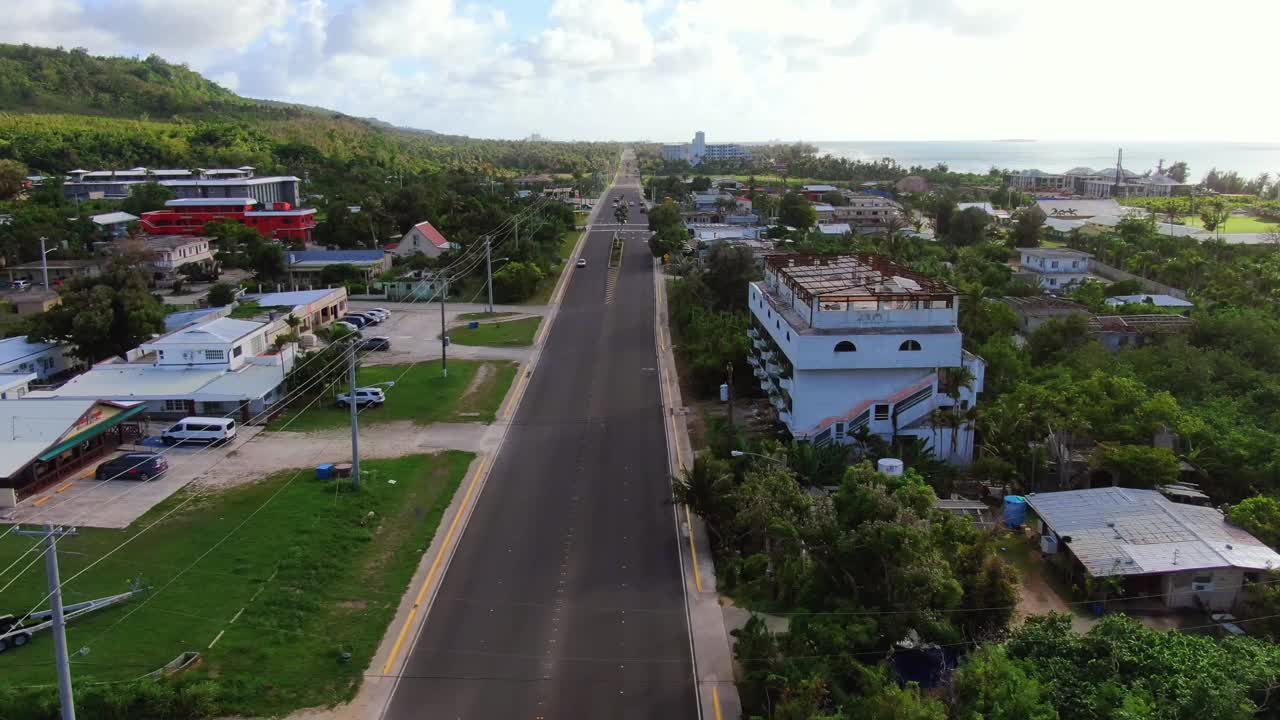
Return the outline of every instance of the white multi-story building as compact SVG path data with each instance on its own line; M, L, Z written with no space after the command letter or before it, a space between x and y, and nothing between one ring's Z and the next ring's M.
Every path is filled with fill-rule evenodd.
M974 406L983 387L985 361L964 350L958 325L958 290L878 256L860 255L826 257L790 254L766 258L764 280L749 284L748 298L753 318L751 335L755 373L792 436L822 445L834 442L853 443L866 432L890 440L895 436L913 438L938 458L965 465L973 456L972 422L967 411Z
M1089 276L1089 261L1092 255L1086 252L1065 248L1023 248L1019 251L1022 270L1031 274L1037 284L1042 288L1053 291L1063 290L1083 283Z
M705 133L697 130L692 143L669 144L663 146L663 160L674 161L682 160L696 166L704 160L716 161L723 160L743 160L752 158L752 154L749 149L735 143L708 144L705 140Z

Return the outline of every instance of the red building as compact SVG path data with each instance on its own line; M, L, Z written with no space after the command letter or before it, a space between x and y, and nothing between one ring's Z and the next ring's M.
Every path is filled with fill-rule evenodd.
M315 226L315 209L297 209L287 202L272 203L268 208L254 209L258 202L250 198L185 198L166 201L166 210L143 213L140 222L142 229L149 234L184 235L203 235L206 223L223 220L238 222L252 227L266 237L294 244L310 244Z

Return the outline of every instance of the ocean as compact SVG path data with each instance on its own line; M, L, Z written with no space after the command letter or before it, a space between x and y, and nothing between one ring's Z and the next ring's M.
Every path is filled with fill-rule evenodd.
M1047 172L1061 172L1074 167L1085 166L1095 169L1115 167L1117 150L1123 148L1125 169L1140 173L1154 169L1162 158L1166 167L1177 161L1187 161L1191 178L1198 181L1212 167L1223 171L1234 170L1247 179L1268 171L1274 176L1280 174L1280 143L1122 143L1035 141L977 142L921 141L884 142L808 141L819 148L819 153L859 160L872 160L889 157L906 167L917 165L931 167L940 162L946 163L952 171L986 173L993 165L1002 169L1022 170L1035 168Z

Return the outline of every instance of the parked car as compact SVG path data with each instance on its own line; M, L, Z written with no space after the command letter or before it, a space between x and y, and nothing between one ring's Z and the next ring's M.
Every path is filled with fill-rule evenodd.
M385 395L381 387L367 387L365 388L357 388L355 392L355 402L358 407L364 407L368 406L379 407L385 403ZM337 402L340 407L350 407L352 400L351 393L343 393L337 396Z
M359 312L349 312L346 317L352 317L363 318L367 320L369 324L375 325L381 323L381 318L376 315L376 314L365 311L361 311Z
M360 314L373 316L379 323L385 321L390 317L390 313L384 310L377 308L361 310Z
M22 290L24 291L30 289L31 285L31 280L20 279L18 280L14 280L11 285L13 289L18 290Z
M359 327L354 323L343 320L338 320L331 325L334 327L339 327L354 333L359 334L360 325Z
M391 341L390 337L384 336L373 336L363 340L358 349L364 351L387 351L391 349Z
M580 268L583 268L587 266L587 262L586 258L580 257L577 261L576 265Z
M164 457L156 453L146 452L131 452L108 460L98 465L95 471L95 479L100 481L107 480L138 480L146 482L165 473L168 468L168 462Z
M183 419L163 432L161 436L162 441L168 445L183 443L197 443L220 444L232 441L236 436L236 422L229 418L205 417L188 417Z
M639 209L640 214L647 214L647 208L646 206L642 204Z
M358 328L362 328L370 324L371 324L371 319L367 317L359 315L347 315L342 318L343 321L356 326Z

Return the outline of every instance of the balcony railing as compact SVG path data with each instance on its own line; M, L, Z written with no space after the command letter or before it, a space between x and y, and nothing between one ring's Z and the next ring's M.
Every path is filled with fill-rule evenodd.
M770 376L776 377L782 374L782 366L775 362L770 361L766 362L765 369Z
M765 351L760 353L761 359L767 362L773 361L776 357L776 353L772 351Z
M758 368L761 366L761 362L759 358L755 355L748 355L747 362L754 368Z
M748 336L753 340L760 340L761 336L759 332L756 328L749 328L748 332Z
M793 419L791 413L783 411L780 411L778 414L779 421L788 427L788 429L793 429Z
M755 339L752 343L753 347L757 350L762 351L766 350L768 348L768 344L765 340L761 339Z
M782 389L788 392L792 391L794 386L794 382L792 378L788 377L783 377L778 379L778 386Z
M769 375L764 369L757 367L753 373L758 379L763 380L769 380Z

